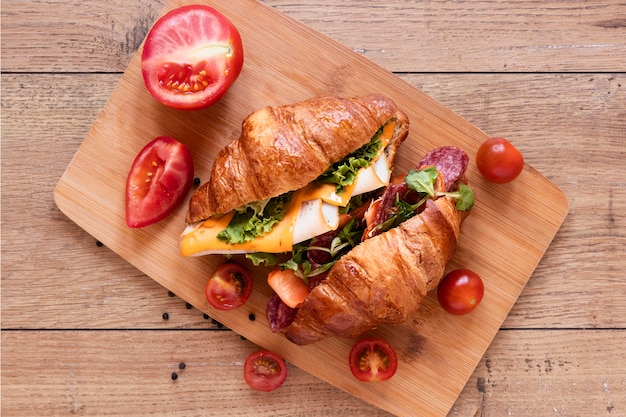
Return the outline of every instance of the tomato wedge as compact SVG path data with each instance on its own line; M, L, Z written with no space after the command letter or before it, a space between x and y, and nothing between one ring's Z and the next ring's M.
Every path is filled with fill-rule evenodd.
M134 228L143 227L158 222L173 212L183 201L190 189L193 181L194 169L191 153L185 145L170 137L163 136L156 138L147 144L139 153L133 163L126 182L126 222L129 227Z
M238 264L229 262L219 266L209 279L205 288L205 295L208 302L215 308L221 310L231 310L239 307L246 303L250 296L253 288L253 279L248 270L244 267Z
M285 363L282 358L272 352L265 350L261 350L250 355L246 360L244 364L244 378L247 384L253 389L266 392L273 391L283 384L287 377L287 368Z
M152 96L161 103L173 108L185 110L201 109L214 104L222 97L238 77L243 66L243 48L240 35L236 27L222 14L213 8L202 5L189 5L172 10L157 20L147 36L143 49L141 66L145 85Z
M365 338L355 343L350 352L349 357L349 366L352 373L357 379L364 382L381 381L385 381L389 379L396 373L398 365L398 360L396 352L390 344L383 340L375 338Z
M300 278L296 275L294 271L290 269L283 270L279 268L269 273L268 278L268 283L286 305L292 308L297 308L305 300L309 293L308 285Z

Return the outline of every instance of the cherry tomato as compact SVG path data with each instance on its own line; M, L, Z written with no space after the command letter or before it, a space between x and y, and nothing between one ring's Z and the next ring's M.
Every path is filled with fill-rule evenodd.
M350 352L349 357L349 366L352 373L357 379L364 382L377 381L385 381L391 378L396 372L398 365L397 354L390 344L380 339L374 338L366 338L355 343Z
M231 262L220 265L209 279L205 288L205 295L208 302L215 308L221 310L231 310L239 307L246 303L250 296L253 288L253 278L245 267Z
M261 350L250 355L246 360L244 364L244 378L247 384L252 388L256 390L268 392L277 389L287 379L287 368L285 363L281 357L269 351Z
M243 65L243 49L240 34L234 25L222 14L209 6L199 5L190 5L175 9L164 15L154 24L147 37L143 49L141 66L145 85L152 96L161 103L177 109L190 110L202 109L216 103L226 92L239 76Z
M139 153L133 163L126 182L126 222L129 227L134 228L143 227L159 221L171 214L183 201L190 189L193 181L194 169L191 153L185 145L169 137L157 137L146 145Z
M482 300L484 293L484 285L482 280L479 275L470 270L464 269L458 269L450 272L442 279L437 288L437 294L438 300L443 309L452 314L461 315L466 314L473 310Z
M285 304L292 308L297 308L305 300L309 293L309 288L305 282L295 274L294 270L288 269L283 270L279 268L269 273L268 278L268 283L270 286L278 295Z
M477 166L482 175L490 182L501 184L509 182L516 178L522 172L524 165L524 159L520 151L511 144L510 142L503 138L496 137L487 140L481 144L477 152L476 159Z

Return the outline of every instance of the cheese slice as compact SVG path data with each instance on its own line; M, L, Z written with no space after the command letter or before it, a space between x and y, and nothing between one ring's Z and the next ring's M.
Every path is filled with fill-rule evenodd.
M251 241L239 244L232 244L218 240L217 235L226 228L233 216L232 212L225 215L187 226L180 238L180 249L183 256L199 256L211 254L238 254L258 252L279 253L291 251L293 245L307 240L337 228L339 223L339 207L345 207L353 196L376 190L389 184L391 172L384 150L391 140L395 127L395 122L386 124L380 139L382 145L377 158L369 167L360 169L353 184L344 188L343 193L337 194L335 184L312 184L294 193L291 200L285 208L286 212L282 221L275 225L270 232Z

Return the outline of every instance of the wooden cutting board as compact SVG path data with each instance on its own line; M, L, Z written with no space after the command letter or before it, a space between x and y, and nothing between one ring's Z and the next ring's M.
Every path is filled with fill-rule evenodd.
M506 185L488 184L479 174L474 163L477 147L488 135L417 89L345 47L261 3L249 0L203 1L222 11L241 30L246 60L241 75L226 96L214 107L193 113L168 109L151 98L144 87L140 67L140 48L55 189L55 203L72 220L133 265L188 302L250 340L283 356L286 360L328 382L398 416L446 416L567 215L568 203L562 192L528 164L519 178ZM203 288L210 273L225 260L220 256L186 259L179 254L178 237L184 226L184 206L162 222L137 231L126 227L124 219L124 192L127 173L138 151L155 136L169 135L188 145L194 157L197 177L207 180L213 159L220 148L239 136L242 120L251 112L264 106L287 104L321 94L356 95L379 92L392 97L411 120L410 136L402 147L395 167L400 173L409 170L431 148L446 145L459 145L471 155L468 176L475 190L476 206L464 224L457 253L449 268L468 267L481 275L487 288L482 304L469 315L457 317L444 312L430 293L417 314L401 326L379 328L371 334L388 340L396 349L401 362L396 376L384 383L360 383L349 373L347 355L354 340L328 340L301 348L269 330L265 318L265 304L270 291L265 281L266 269L253 269L256 287L249 302L237 311L225 312L214 311L204 299ZM182 0L169 0L164 12L187 3ZM257 320L249 321L249 313L255 313Z

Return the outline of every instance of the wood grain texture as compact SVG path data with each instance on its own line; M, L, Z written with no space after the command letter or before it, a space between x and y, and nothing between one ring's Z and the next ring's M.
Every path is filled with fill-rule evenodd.
M389 70L408 72L399 75L488 133L505 135L523 150L527 161L563 190L571 205L568 217L451 411L450 416L499 417L505 415L613 416L626 413L624 350L624 266L626 206L624 199L626 117L623 3L594 1L495 2L397 1L293 2L266 0L272 6L326 34ZM218 326L120 258L61 214L51 198L53 189L165 1L4 1L2 5L2 248L2 389L2 415L46 415L47 410L57 410L56 415L206 415L216 406L220 415L389 415L291 366L288 389L263 397L241 390L232 397L229 388L241 386L240 373L233 368L216 378L204 366L193 385L154 397L149 386L168 377L186 350L200 346L210 362L237 356L234 367L246 357L239 337ZM97 375L104 383L68 375ZM109 389L116 383L127 384L128 390Z
M391 416L321 381L289 364L287 381L271 395L250 391L241 377L242 359L259 348L231 332L213 332L169 330L136 332L65 331L61 332L37 331L3 332L3 368L2 415L6 417L29 415L45 416L68 415L126 416L143 414L137 410L149 410L152 416L236 416L245 415L266 416ZM626 333L621 331L504 331L499 333L450 412L449 417L486 416L530 416L551 415L584 416L620 415L626 396L624 381L625 358L612 355L626 342ZM320 406L320 402L333 403L327 407ZM182 361L186 365L182 371L178 366ZM176 381L170 376L177 372ZM579 342L572 347L573 338Z
M573 72L620 71L626 66L626 44L624 40L626 5L620 2L566 0L554 3L540 0L518 2L509 0L460 2L433 0L422 2L402 0L360 0L301 2L281 0L265 0L267 4L327 35L391 71L408 72L470 72L569 71ZM3 1L2 14L10 19L3 19L3 69L10 71L29 71L34 66L37 71L123 71L165 3L161 0L136 0L131 3L118 0L82 7L80 1L51 0L31 2L27 8L18 0ZM61 51L62 56L48 53L51 49ZM50 23L43 27L42 20Z

